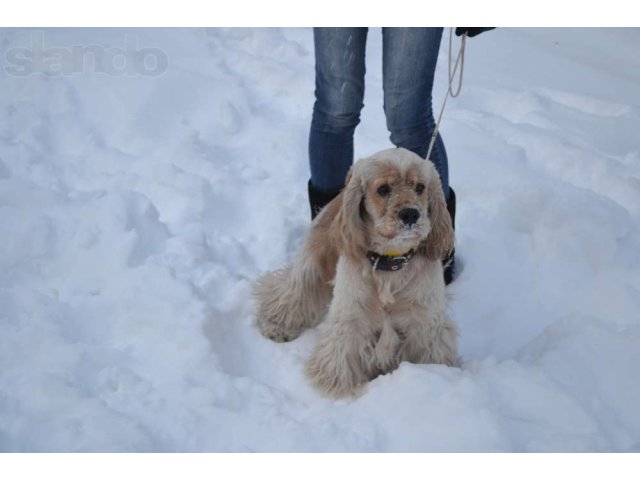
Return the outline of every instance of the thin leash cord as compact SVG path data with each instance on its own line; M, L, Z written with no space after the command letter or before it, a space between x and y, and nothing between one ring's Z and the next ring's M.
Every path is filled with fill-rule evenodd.
M452 46L453 28L450 28L449 33L448 72L448 87L438 118L436 125L432 134L426 158L430 159L431 153L435 144L440 125L449 95L454 98L460 94L463 80L464 64L464 57L466 41L466 33L462 35L460 46L456 60L452 71ZM460 66L460 71L458 83L455 94L453 90L453 85L458 66Z

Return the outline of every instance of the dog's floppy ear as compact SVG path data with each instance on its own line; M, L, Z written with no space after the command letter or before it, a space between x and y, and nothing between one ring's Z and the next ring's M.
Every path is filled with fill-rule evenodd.
M367 247L366 246L365 227L363 219L361 215L361 203L363 202L365 185L360 175L356 171L354 166L349 171L346 178L346 185L342 193L342 203L339 211L334 220L333 225L334 234L341 253L351 256L356 259L366 254Z
M431 230L426 239L421 246L422 252L426 255L428 259L434 261L443 259L454 249L454 232L451 222L451 218L448 212L439 176L434 169L427 186L429 217L431 224Z

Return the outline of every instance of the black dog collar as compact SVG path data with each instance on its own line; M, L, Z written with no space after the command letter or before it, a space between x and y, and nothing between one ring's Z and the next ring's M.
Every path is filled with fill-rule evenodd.
M397 271L403 268L415 254L414 248L402 255L393 256L391 255L382 255L372 251L368 251L366 255L375 270L388 271Z

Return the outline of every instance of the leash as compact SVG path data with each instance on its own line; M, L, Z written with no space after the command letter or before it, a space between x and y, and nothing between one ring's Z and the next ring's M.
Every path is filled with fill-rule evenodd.
M452 26L449 30L449 41L448 64L448 87L438 118L437 122L432 135L428 149L426 158L429 159L436 140L439 128L449 96L456 98L460 93L462 86L464 66L464 57L467 33L462 34L460 46L453 70L452 69L452 44L453 30ZM453 85L458 66L460 66L460 70L457 88L454 94Z

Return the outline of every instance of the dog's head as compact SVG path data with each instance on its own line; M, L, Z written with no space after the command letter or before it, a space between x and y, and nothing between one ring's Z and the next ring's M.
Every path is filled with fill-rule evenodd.
M359 258L369 250L382 254L389 252L405 252L416 247L431 260L440 260L453 248L454 236L438 173L432 163L403 148L395 148L380 152L356 162L348 174L342 197L342 204L334 224L338 233L343 253Z

